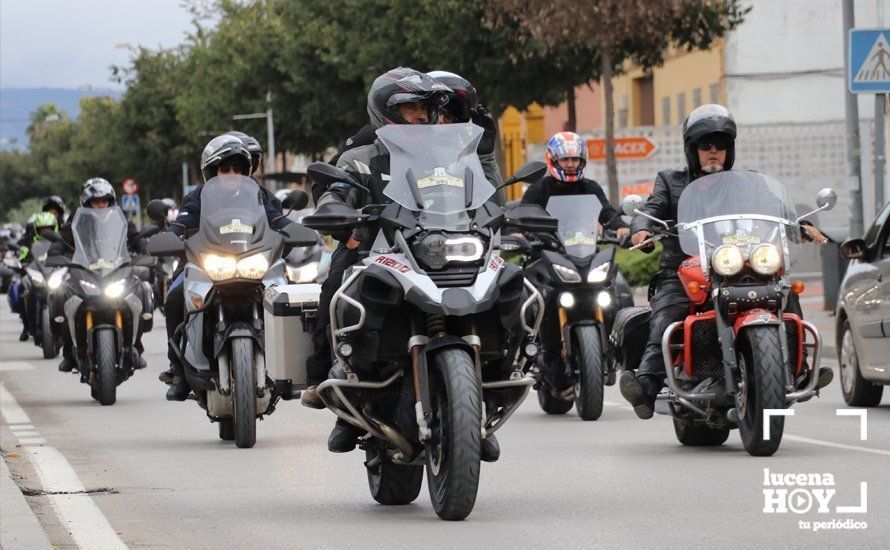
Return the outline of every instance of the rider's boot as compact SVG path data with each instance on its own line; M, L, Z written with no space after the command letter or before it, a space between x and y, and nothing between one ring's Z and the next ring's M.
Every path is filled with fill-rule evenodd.
M172 380L171 385L166 394L166 399L169 401L185 401L188 397L190 393L190 388L184 374L183 368L177 364Z
M328 440L328 447L329 451L337 453L344 453L349 452L355 449L359 437L365 432L357 427L343 420L338 418Z
M492 434L481 440L480 447L480 457L483 462L493 462L497 461L500 455L500 449L498 441L494 434Z
M631 371L625 371L622 375L619 383L620 391L625 398L632 406L638 417L642 419L649 419L653 417L656 398L661 388L662 384L657 376L645 375L635 376Z

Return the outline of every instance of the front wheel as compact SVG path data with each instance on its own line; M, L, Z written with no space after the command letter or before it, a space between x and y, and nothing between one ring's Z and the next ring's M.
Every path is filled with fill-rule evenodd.
M386 505L402 505L411 503L417 498L421 489L423 476L423 466L407 465L398 465L389 461L385 454L378 451L368 450L365 455L368 463L380 459L379 463L372 466L367 466L367 473L370 492L376 502Z
M764 422L764 411L768 409L785 409L784 379L781 346L777 328L773 326L755 326L744 330L738 340L738 365L741 376L736 402L739 421L739 429L743 444L747 452L753 456L770 456L777 451L782 438L784 426L784 416L769 416L769 437L764 439L767 426Z
M477 492L480 472L481 415L480 400L481 389L475 373L474 361L464 350L451 348L442 350L434 357L431 378L432 437L426 450L426 462L427 480L433 507L440 518L447 520L461 520L467 517L473 508Z
M233 378L234 437L237 448L250 448L254 446L256 439L256 380L253 349L253 340L246 337L236 337L231 340L231 367Z
M42 308L40 313L41 331L41 343L44 359L51 359L57 356L59 352L58 340L54 337L53 332L52 322L48 308Z
M116 341L114 329L101 329L96 332L96 346L94 354L94 359L96 371L95 376L91 384L94 398L98 400L101 405L106 406L113 405L116 401Z
M575 404L577 412L580 418L586 421L596 420L602 415L604 395L604 381L602 347L599 333L595 326L580 326L575 328L575 359L577 371L575 379Z

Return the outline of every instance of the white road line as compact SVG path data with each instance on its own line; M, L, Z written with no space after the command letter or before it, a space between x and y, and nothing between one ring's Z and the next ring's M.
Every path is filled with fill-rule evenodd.
M876 454L890 456L890 451L886 450L863 447L837 443L787 434L785 433L784 438L794 441L835 448Z
M24 437L35 437L40 435L39 432L32 429L30 430L17 430L13 428L11 431L15 436L19 438Z
M10 429L14 432L18 431L19 430L34 430L36 429L33 424L9 424Z
M33 365L27 362L21 361L10 361L6 362L0 362L0 372L5 371L15 371L30 370L34 369Z
M43 437L18 439L34 465L40 479L43 490L49 493L74 493L72 494L51 494L47 495L64 527L68 530L78 547L86 549L126 549L126 545L120 539L104 515L89 495L84 493L85 489L73 468L59 451L50 446L26 446L45 444ZM0 383L0 412L9 424L33 426L29 417L6 388Z

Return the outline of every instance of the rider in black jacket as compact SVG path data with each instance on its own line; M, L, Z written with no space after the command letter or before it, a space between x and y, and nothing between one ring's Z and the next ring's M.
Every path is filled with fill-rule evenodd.
M659 171L651 196L640 210L651 216L663 220L677 220L678 202L683 191L690 182L705 175L732 169L735 153L736 123L726 107L714 104L707 104L697 108L690 113L683 126L684 147L687 164L685 168ZM690 302L676 271L687 256L681 249L678 237L662 238L663 249L659 269L650 285L650 302L651 310L649 338L637 373L625 372L620 379L620 388L623 395L633 406L638 416L643 419L652 418L656 397L663 387L665 375L661 349L661 338L669 325L684 318L689 312ZM652 236L652 222L644 216L636 216L631 222L632 241L635 246ZM828 240L813 224L802 222L802 233L807 239L820 244ZM791 294L785 311L803 316L796 295ZM824 366L819 372L819 389L831 382L832 371Z

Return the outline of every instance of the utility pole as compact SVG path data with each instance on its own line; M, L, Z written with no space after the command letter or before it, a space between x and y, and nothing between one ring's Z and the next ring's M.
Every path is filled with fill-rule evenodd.
M182 174L181 178L182 188L182 196L184 200L189 186L188 169L188 164L186 160L183 160L182 165Z
M861 154L858 107L857 98L845 84L846 145L847 174L846 183L850 190L851 202L850 229L850 237L858 238L863 235L863 213L861 175ZM854 0L843 0L843 37L845 66L848 72L855 70L850 66L849 39L850 30L854 27Z
M267 134L268 146L267 169L267 173L274 173L276 168L275 158L274 128L272 102L272 95L270 91L266 94L267 110Z
M888 94L875 94L875 132L874 149L875 199L875 214L880 212L885 202L884 185L885 187L884 172L886 164L885 115L886 104Z

